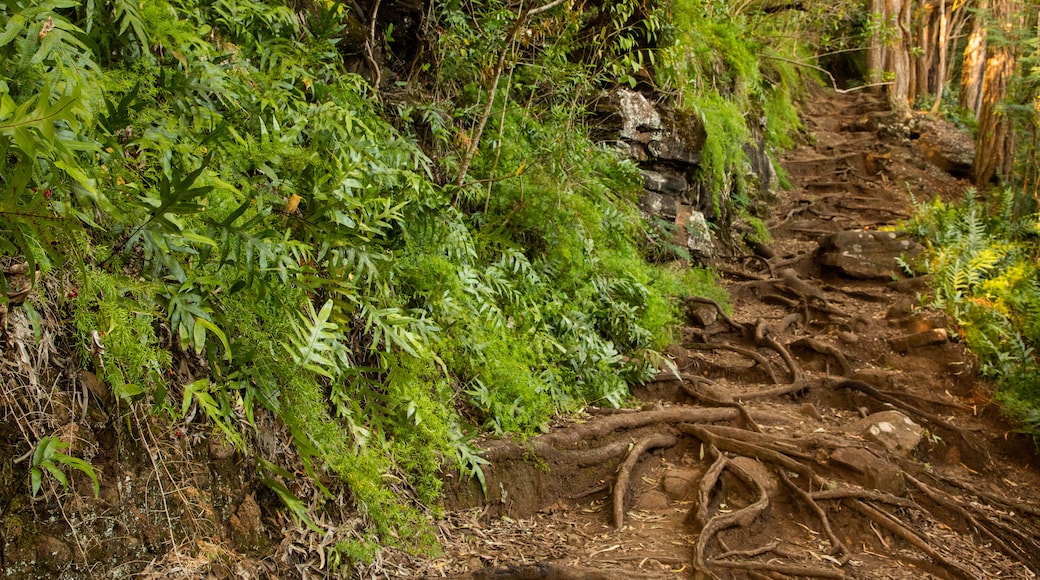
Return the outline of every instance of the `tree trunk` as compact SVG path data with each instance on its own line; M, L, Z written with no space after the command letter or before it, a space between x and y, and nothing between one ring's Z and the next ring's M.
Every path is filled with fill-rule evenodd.
M915 90L913 94L918 98L930 94L929 77L934 53L932 40L934 35L933 23L934 11L928 4L921 7L919 22L918 46L920 51L916 59Z
M972 23L972 28L967 40L963 55L962 71L961 75L959 105L963 108L973 111L977 118L980 114L982 89L985 72L987 57L987 45L988 33L985 20L989 9L989 0L978 0L976 4L976 10Z
M875 23L875 30L868 42L866 58L867 76L867 82L872 92L880 92L879 84L883 81L885 69L885 59L884 40L886 35L885 31L888 21L885 15L885 0L868 0L868 17Z
M909 34L909 14L910 0L885 0L886 26L890 26L891 33L886 41L886 72L892 73L893 81L888 88L888 98L889 104L893 111L903 117L909 117L911 113L909 98L910 62L909 53L904 40Z
M1013 0L995 0L992 4L994 20L1002 27L1007 38L999 46L989 47L982 86L981 105L978 120L978 132L973 172L973 180L978 187L986 185L996 176L1009 177L1013 168L1015 140L1011 121L1001 109L1008 92L1009 84L1015 69L1017 54L1013 35L1019 26L1022 15L1020 3Z
M937 44L939 59L937 70L937 78L935 88L935 96L931 111L933 113L938 113L941 106L946 78L947 57L949 41L949 34L948 30L949 20L949 16L945 0L940 0L939 11L939 36Z

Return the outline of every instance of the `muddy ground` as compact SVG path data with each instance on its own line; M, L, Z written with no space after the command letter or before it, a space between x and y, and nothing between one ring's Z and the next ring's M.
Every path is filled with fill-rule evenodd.
M792 187L777 194L769 222L774 241L754 257L720 263L734 305L729 316L708 300L688 302L689 325L655 381L635 391L646 404L639 410L588 409L584 416L561 421L549 434L526 442L485 440L487 497L473 481L451 481L448 516L438 524L446 553L432 561L392 552L368 571L371 576L450 578L1035 578L1040 568L1040 469L1034 444L1003 421L954 327L940 314L923 307L928 280L907 275L917 243L886 231L912 213L912 200L962 199L971 157L971 141L948 123L929 118L895 119L873 95L820 93L806 110L807 141L782 159Z

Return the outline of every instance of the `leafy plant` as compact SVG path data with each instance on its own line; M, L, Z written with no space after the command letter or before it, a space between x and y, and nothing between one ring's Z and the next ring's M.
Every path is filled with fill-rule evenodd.
M48 473L64 487L68 488L68 479L60 466L72 468L80 471L88 476L93 484L95 498L100 493L100 487L96 472L90 464L82 459L70 456L61 451L68 448L69 444L56 437L46 436L40 439L32 456L30 468L30 480L32 496L37 497L42 484L44 472Z

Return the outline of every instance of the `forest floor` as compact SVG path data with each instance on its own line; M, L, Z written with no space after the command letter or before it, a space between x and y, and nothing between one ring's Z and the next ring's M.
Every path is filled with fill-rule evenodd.
M682 346L669 350L675 368L663 367L656 381L635 391L646 404L639 410L588 409L584 417L563 420L548 434L525 442L486 440L486 498L474 481L449 481L448 513L438 524L445 553L429 560L390 551L367 571L375 577L528 578L1035 578L1040 571L1040 464L1033 440L1018 434L1003 419L973 361L942 314L923 307L928 279L905 277L896 257L911 259L917 244L887 230L912 213L912 200L962 199L968 183L959 177L970 140L950 124L921 116L909 121L893 119L877 96L829 93L816 94L804 115L808 142L786 154L782 163L794 187L777 195L769 222L774 241L757 257L720 263L734 308L728 317L709 301L690 301Z

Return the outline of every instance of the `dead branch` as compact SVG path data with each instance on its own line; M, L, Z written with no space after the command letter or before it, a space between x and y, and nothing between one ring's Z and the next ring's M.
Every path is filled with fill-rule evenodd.
M636 443L630 450L628 455L620 467L614 490L613 505L613 514L615 527L619 529L623 527L625 511L624 507L625 497L628 491L628 486L632 471L642 454L651 449L674 446L678 441L676 437L666 434L657 434L645 438Z

